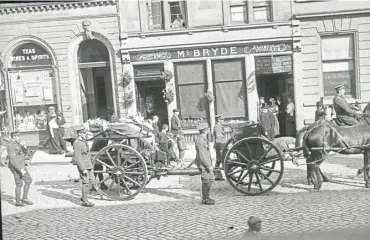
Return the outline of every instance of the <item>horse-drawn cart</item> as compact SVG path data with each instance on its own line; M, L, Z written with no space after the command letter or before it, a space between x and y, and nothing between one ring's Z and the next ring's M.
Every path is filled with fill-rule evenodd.
M151 179L169 175L198 175L199 171L195 168L179 169L167 165L166 156L164 152L154 148L152 144L144 138L150 137L149 133L145 131L138 125L122 123L116 123L114 124L109 124L105 127L91 128L90 129L94 136L90 139L93 143L90 154L91 154L93 165L93 172L96 178L96 182L95 187L101 196L105 196L111 199L120 200L126 200L131 199L141 192ZM227 179L232 186L239 191L247 195L255 195L271 191L279 182L283 173L283 158L277 148L269 141L261 137L260 124L248 123L235 128L236 133L232 139L228 142L229 146L233 143L230 149L225 148L225 174ZM67 137L67 140L74 140Z

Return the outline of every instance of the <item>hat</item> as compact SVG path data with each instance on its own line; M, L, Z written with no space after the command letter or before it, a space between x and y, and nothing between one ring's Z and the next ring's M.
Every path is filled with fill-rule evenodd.
M180 110L178 109L174 109L173 112L180 112Z
M219 119L224 119L223 114L219 114L215 116L216 119L221 118Z
M197 129L200 131L208 128L209 127L207 123L202 123L198 125Z
M10 132L10 135L13 136L18 135L19 137L20 133L19 130L14 130Z
M78 126L76 126L75 129L77 133L78 133L82 131L87 131L85 127L86 126L80 125Z
M337 86L336 85L335 90L337 90L338 91L342 89L346 89L345 88L342 84Z

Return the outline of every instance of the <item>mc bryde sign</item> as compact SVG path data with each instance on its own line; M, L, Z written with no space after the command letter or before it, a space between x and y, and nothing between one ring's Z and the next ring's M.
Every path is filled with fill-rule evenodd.
M178 59L191 58L212 57L223 56L242 55L246 54L267 53L274 53L292 51L292 45L288 43L261 43L259 44L247 44L235 46L211 47L202 47L189 49L177 50L168 50L152 52L138 53L130 53L131 62L141 62L163 60Z

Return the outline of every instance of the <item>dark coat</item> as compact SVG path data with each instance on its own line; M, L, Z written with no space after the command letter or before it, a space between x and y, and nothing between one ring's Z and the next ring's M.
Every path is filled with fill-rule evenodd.
M171 130L174 134L178 134L176 133L181 129L182 129L180 118L174 115L173 115L171 119Z
M153 129L153 133L155 137L155 142L158 143L159 143L159 135L160 131L159 133L159 128L157 123L153 123L152 125Z
M212 168L212 161L209 147L209 143L207 138L201 135L199 135L196 140L195 142L196 154L195 163L198 167L199 168L203 168L208 171L208 170Z
M326 115L326 112L324 108L320 108L316 110L315 115L315 121L322 120L324 120Z
M9 162L8 166L10 169L14 169L18 171L22 170L20 169L25 169L25 156L27 152L27 147L25 146L23 146L19 143L12 139L8 145L7 147L7 151L9 158Z
M261 112L260 115L261 126L263 135L266 133L264 132L268 132L267 136L266 136L269 140L273 140L273 138L275 135L274 131L275 123L274 115L269 110L267 113Z
M355 107L352 106L348 104L344 97L338 95L334 97L333 102L334 109L336 113L336 117L337 117L336 121L338 125L346 125L350 126L355 125L359 123L356 119L357 112L355 108Z
M223 126L219 123L217 123L214 128L214 132L215 140L214 148L217 150L222 150L224 145L225 144L227 140L226 139L224 130Z
M87 142L83 140L80 137L76 139L77 140L73 143L74 155L74 159L76 163L79 170L79 171L83 172L85 170L91 169L93 168L91 158L89 152L89 148Z

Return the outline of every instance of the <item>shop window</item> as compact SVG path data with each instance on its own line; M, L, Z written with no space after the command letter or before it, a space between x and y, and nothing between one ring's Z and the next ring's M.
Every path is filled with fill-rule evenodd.
M244 68L244 64L243 60L239 59L233 59L231 60L213 61L213 68L214 84L215 94L216 114L224 114L228 118L242 118L246 117L246 102L245 93Z
M272 18L271 17L271 1L269 0L253 0L253 18L254 22L270 22Z
M243 23L248 23L248 19L247 2L244 0L230 0L230 21L232 24Z
M322 64L324 92L324 96L333 96L336 94L334 88L336 86L340 84L344 85L346 89L346 95L354 97L356 96L356 78L355 69L354 48L353 35L338 35L336 36L323 36L321 41L322 45Z
M148 0L147 4L146 2L147 8L148 24L148 28L151 29L161 29L164 27L163 22L163 6L162 1L158 0Z
M11 67L8 72L8 77L11 99L13 123L14 128L23 131L46 130L46 115L49 106L56 106L55 73L52 67L52 59L50 53L42 47L34 43L27 43L21 45L14 50L10 59L10 63Z
M201 118L205 119L208 106L204 99L204 94L206 90L206 67L204 62L192 62L190 63L179 63L175 65L175 71L177 83L178 100L178 104L181 110L181 115L183 119L188 119Z

